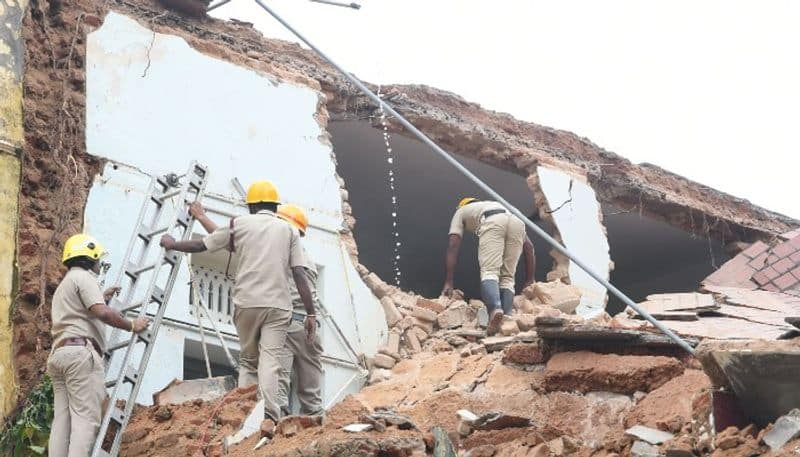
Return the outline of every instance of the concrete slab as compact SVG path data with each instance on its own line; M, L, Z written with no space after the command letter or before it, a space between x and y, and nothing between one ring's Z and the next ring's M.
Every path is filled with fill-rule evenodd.
M224 377L205 378L186 381L174 380L162 390L153 394L153 404L158 405L181 404L191 400L199 399L205 401L212 401L221 398L228 392L232 390L236 387L236 380L231 376L222 376Z
M763 427L800 405L800 391L797 380L800 379L800 346L790 341L749 341L747 342L705 342L698 347L697 355L713 382L719 387L729 386L736 395L743 412L758 425Z
M625 433L635 437L650 444L657 445L673 439L674 435L671 433L639 425L637 425L626 430Z
M773 450L779 449L792 440L800 436L800 409L795 408L787 414L781 417L775 422L773 427L769 432L764 435L763 440Z

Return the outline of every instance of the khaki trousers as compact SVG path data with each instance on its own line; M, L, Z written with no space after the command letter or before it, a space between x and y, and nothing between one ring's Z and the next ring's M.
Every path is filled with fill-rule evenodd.
M49 457L88 457L92 450L102 417L102 404L106 394L104 386L104 363L102 358L90 344L86 346L64 346L52 352L47 361L47 371L52 381L54 393L54 415L49 442Z
M478 257L481 280L498 280L500 288L514 290L515 276L517 265L522 252L523 244L526 236L524 224L521 220L509 213L490 216L483 220L477 231L479 239Z
M260 396L264 400L266 417L277 422L280 418L280 409L278 389L282 368L280 360L286 341L287 330L291 319L291 311L277 308L266 307L262 308L237 308L234 313L233 320L240 340L239 371L238 386L244 387L258 383Z
M319 415L323 413L322 400L322 367L321 358L323 351L318 327L314 341L309 344L303 323L293 319L288 331L285 350L281 360L283 371L280 381L279 394L283 411L288 415L289 409L290 386L293 381L297 388L297 395L300 406L299 415Z

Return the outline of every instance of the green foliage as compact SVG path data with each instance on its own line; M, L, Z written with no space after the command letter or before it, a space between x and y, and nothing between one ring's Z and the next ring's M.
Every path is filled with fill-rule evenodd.
M53 415L53 388L49 377L45 376L41 382L29 394L23 407L16 416L9 419L4 428L0 433L0 454L16 457L28 457L45 455L47 447Z

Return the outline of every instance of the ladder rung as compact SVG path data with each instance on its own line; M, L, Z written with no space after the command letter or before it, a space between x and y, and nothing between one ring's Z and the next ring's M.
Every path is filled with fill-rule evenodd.
M117 407L112 405L108 406L114 409L111 410L111 420L115 421L118 425L123 423L125 418L124 411Z
M116 351L120 349L124 348L128 346L130 342L130 339L125 339L123 340L119 340L119 341L108 346L106 350L106 355L107 353L109 357Z
M138 334L137 335L140 340L146 344L150 344L152 341L152 333L150 329L148 329Z
M125 305L120 308L119 309L120 312L125 313L129 312L141 307L146 303L142 302L136 302L134 303L129 305Z
M154 264L149 264L145 266L136 265L130 264L126 267L126 274L132 277L136 277L142 273L155 268L160 263L152 263Z
M160 234L165 233L169 230L169 227L167 226L160 227L156 229L152 229L152 227L147 227L143 225L140 227L139 236L146 240L150 240L155 236Z
M128 366L125 371L124 378L124 380L131 383L132 384L137 382L139 373L132 366Z
M182 188L178 188L161 194L162 195L155 195L154 194L153 199L162 202L168 199L178 195L182 192Z
M164 303L165 296L165 292L157 286L153 286L153 291L151 295L151 301L154 302L158 303L160 305Z

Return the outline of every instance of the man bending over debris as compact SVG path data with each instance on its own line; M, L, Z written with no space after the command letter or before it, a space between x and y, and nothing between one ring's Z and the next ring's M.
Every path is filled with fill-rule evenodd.
M224 249L239 253L239 265L235 275L232 297L235 308L233 319L240 341L239 388L258 383L261 397L264 401L266 418L276 423L280 417L278 389L282 369L280 361L292 315L288 284L290 270L308 316L304 321L308 339L313 339L317 327L312 298L303 266L303 254L298 234L290 225L276 216L279 198L275 187L270 181L257 181L248 188L246 199L250 214L232 219L228 227L218 228L201 240L176 241L169 235L162 236L161 245L166 249L193 253ZM195 205L190 209L205 228L210 229L216 226L204 215L201 207Z
M286 350L283 360L284 373L280 381L280 394L282 401L281 405L284 414L289 415L289 397L292 372L296 375L297 395L300 406L300 415L320 415L324 412L322 404L322 367L321 358L323 351L319 334L312 340L305 338L302 324L306 318L306 312L301 298L293 282L289 284L293 307L292 320L287 336ZM307 217L301 208L295 205L283 204L278 209L277 215L288 222L298 230L301 237L305 236L308 224ZM304 267L306 276L312 293L314 304L319 303L316 288L318 275L315 264L308 255L307 251L303 249L305 261Z
M100 268L100 260L107 252L94 238L84 234L76 234L65 242L62 261L69 269L54 293L51 310L53 349L47 361L47 371L52 381L54 396L54 414L49 441L49 456L54 457L87 457L91 453L102 418L102 404L106 396L103 352L105 348L105 330L103 324L137 333L143 331L149 323L148 318L127 319L118 311L106 305L120 289L114 286L102 293L97 278Z
M453 289L453 278L464 229L476 234L479 238L478 257L481 281L481 294L489 315L488 336L497 332L502 321L503 314L510 315L513 310L514 285L516 268L522 252L525 253L526 280L523 288L533 283L535 259L533 245L525 232L524 223L498 203L493 201L481 201L475 198L468 197L461 200L452 219L449 234L449 243L446 255L446 277L442 292L443 296L451 296Z

